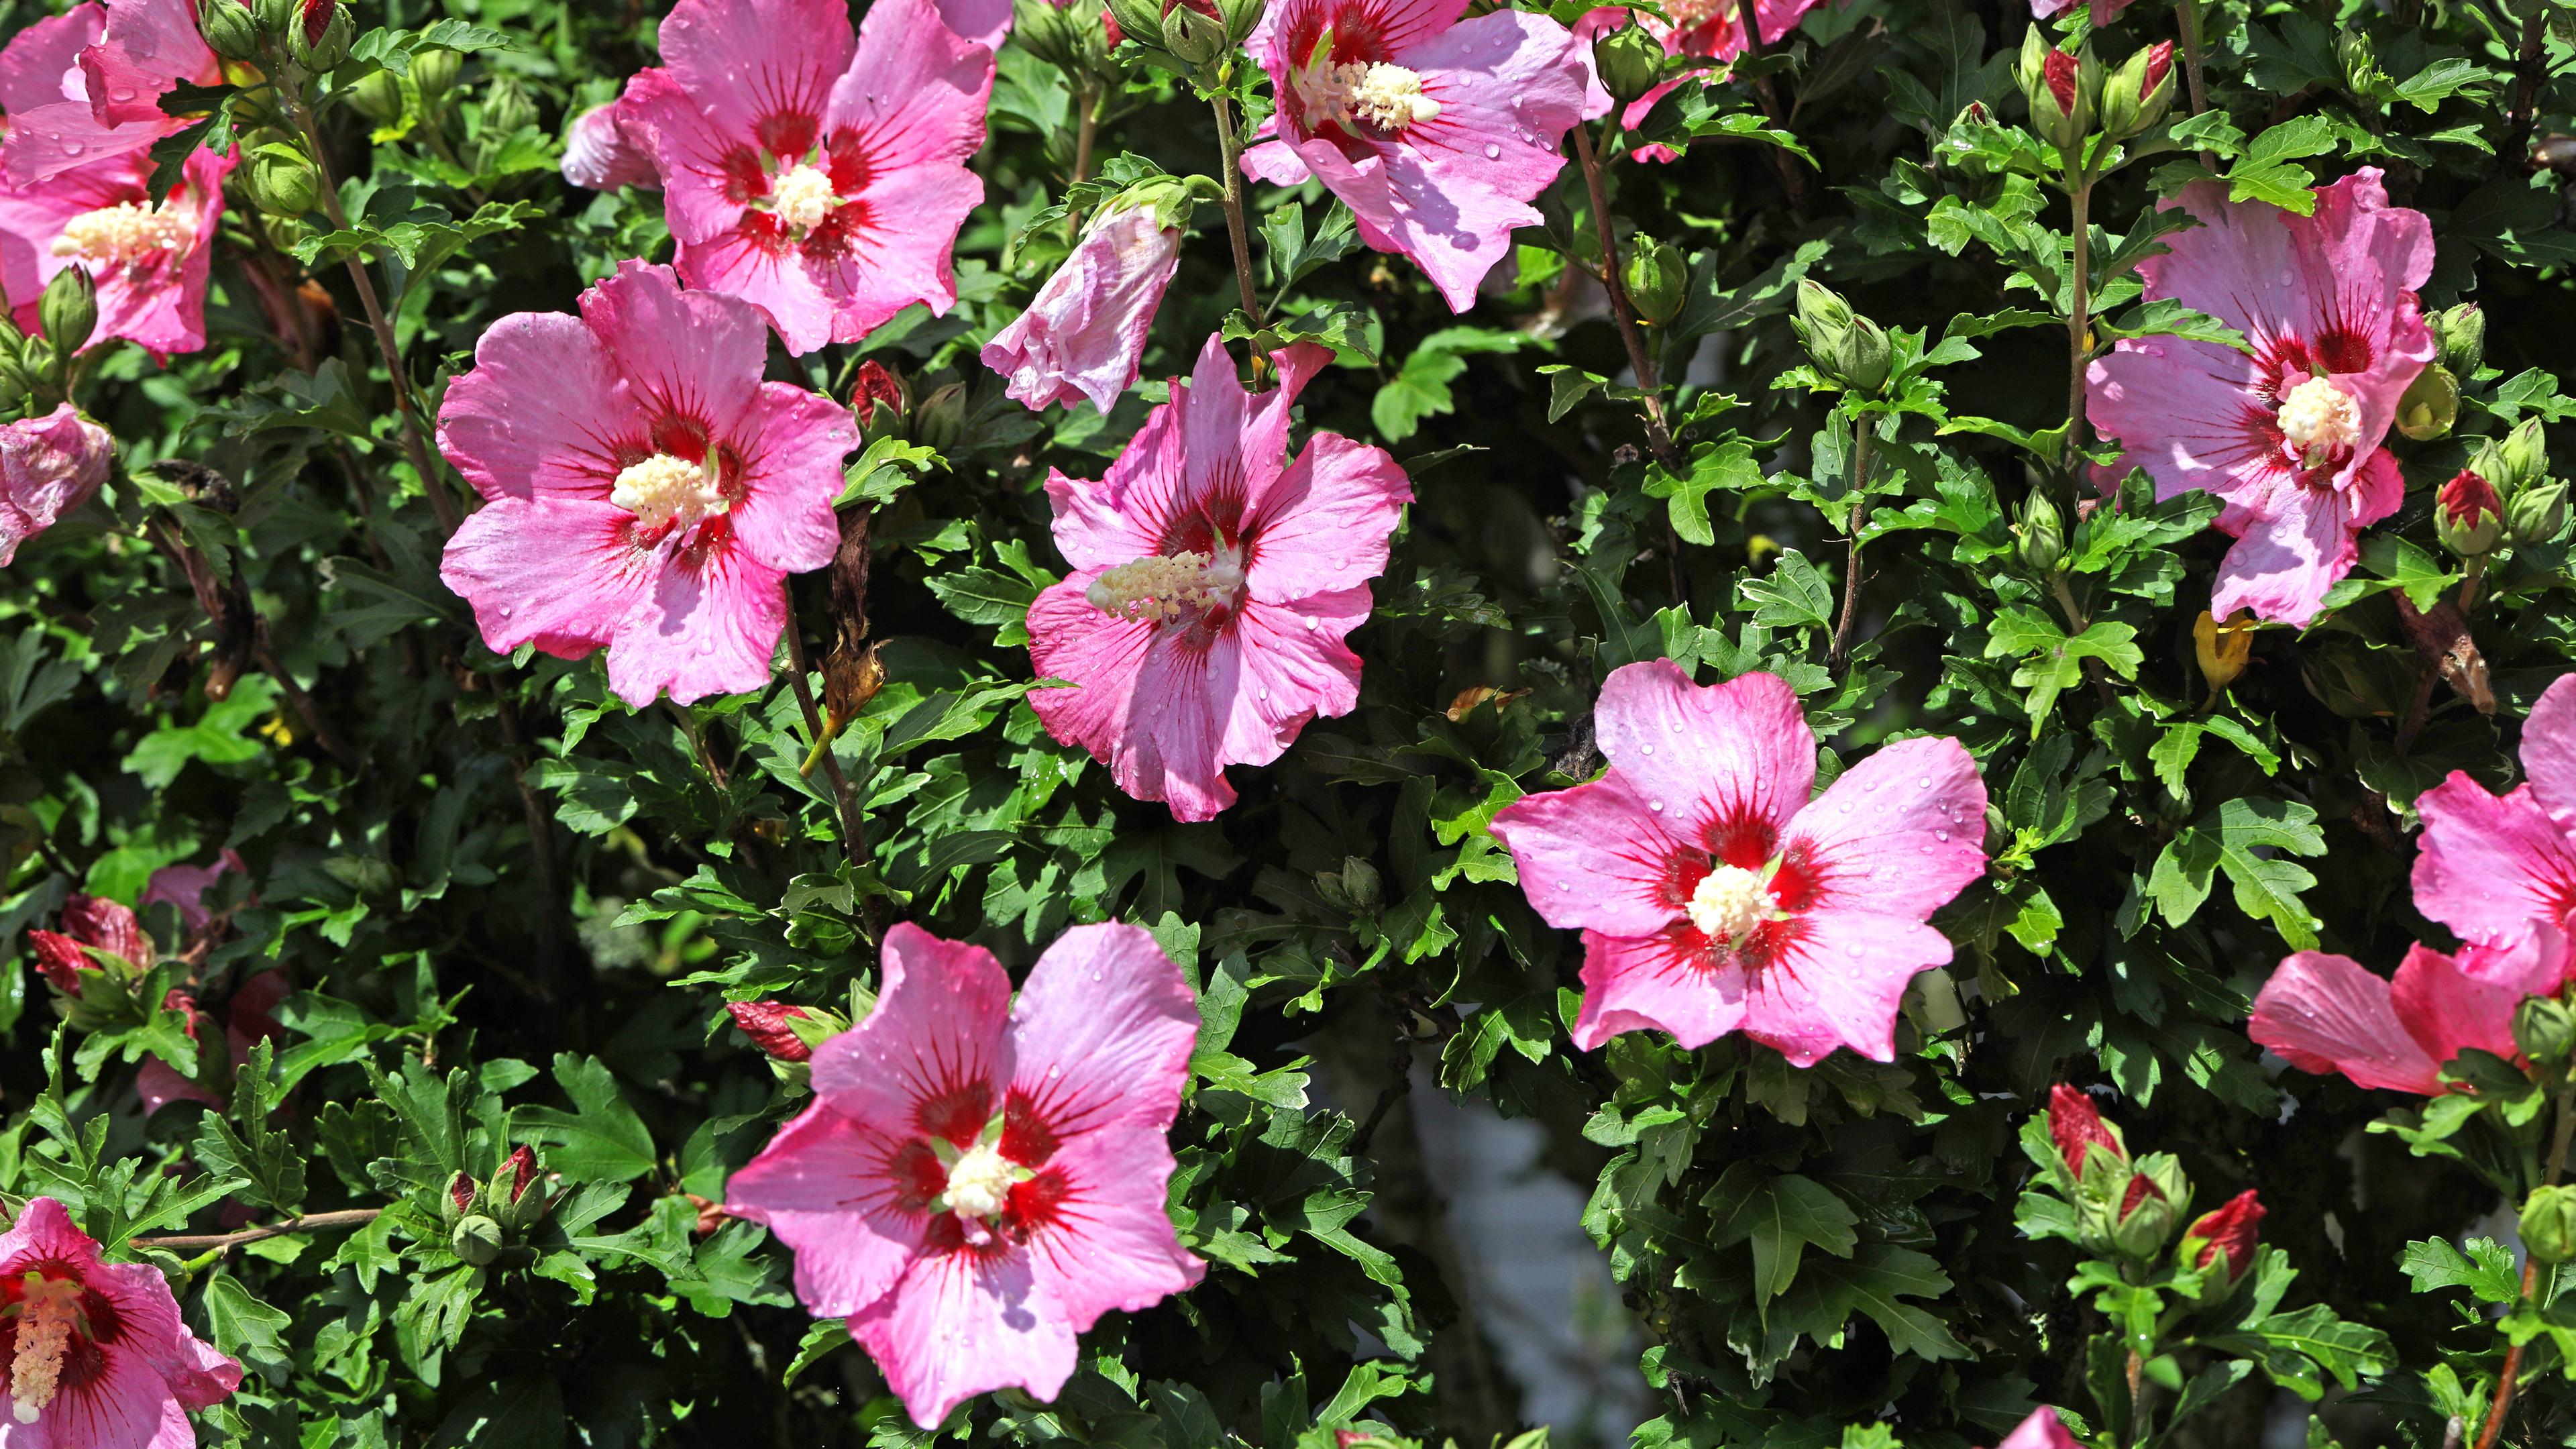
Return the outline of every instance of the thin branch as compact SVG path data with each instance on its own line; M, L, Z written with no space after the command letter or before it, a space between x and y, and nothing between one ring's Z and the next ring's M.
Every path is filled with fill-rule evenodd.
M1264 322L1264 309L1260 301L1250 254L1241 162L1242 153L1231 108L1222 95L1211 98L1220 142L1224 206L1227 217L1234 264L1242 305L1256 329Z
M1663 410L1658 372L1642 338L1634 310L1625 291L1602 167L1586 125L1579 123L1572 129L1578 157L1586 182L1602 254L1602 279L1640 391L1645 395L1643 400L1650 451L1669 468L1677 463L1677 450Z
M2073 271L2068 329L2070 354L2069 417L2065 454L2071 474L2076 467L2085 436L2085 406L2086 373L2091 345L2091 325L2089 283L2089 212L2092 178L2080 175L2071 193L2073 244Z
M1852 633L1856 624L1858 599L1862 576L1862 530L1868 478L1870 439L1875 427L1871 418L1854 418L1850 473L1851 502L1847 525L1848 544L1842 604L1828 658L1828 670L1838 678L1848 666Z
M565 989L560 923L568 909L554 851L550 817L530 777L534 761L517 708L506 687L494 681L491 686L505 743L513 756L514 778L530 837L530 846L540 896L536 969L539 998L561 1000Z
M868 857L863 821L849 783L829 745L826 724L810 685L808 653L791 595L788 599L786 637L791 661L790 682L811 736L821 744L820 759L834 797L846 856L853 868L865 868Z
M218 1235L172 1235L139 1237L129 1240L132 1246L173 1250L186 1249L206 1249L221 1252L234 1247L300 1232L347 1226L360 1226L371 1222L383 1213L383 1208L361 1208L302 1215L285 1222Z

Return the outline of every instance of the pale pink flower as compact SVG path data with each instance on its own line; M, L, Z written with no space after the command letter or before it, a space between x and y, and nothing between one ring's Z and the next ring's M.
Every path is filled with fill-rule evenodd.
M995 70L993 51L952 32L929 0L880 0L869 8L854 40L844 0L681 0L659 32L666 66L633 78L620 120L647 135L662 177L668 226L678 243L677 268L691 286L733 293L763 308L794 354L857 340L914 302L942 316L956 299L951 253L959 227L983 196L983 183L964 164L983 144L985 110Z
M712 292L683 291L670 268L631 261L580 297L581 315L521 313L501 319L478 342L475 368L451 384L440 411L440 448L486 500L447 544L441 577L473 606L487 645L504 654L525 644L571 659L607 647L610 689L639 708L666 690L679 703L762 687L784 624L784 576L828 564L839 543L833 504L858 433L847 409L789 384L762 381L769 339L760 314L746 301Z
M1562 168L1562 138L1582 115L1590 68L1565 26L1542 16L1506 9L1462 20L1466 0L1276 0L1249 39L1250 52L1267 70L1279 99L1273 138L1255 145L1241 158L1247 175L1292 186L1314 175L1351 208L1367 245L1413 258L1458 313L1474 305L1479 283L1509 249L1512 230L1540 222L1531 203Z
M1955 739L1918 738L1889 743L1845 771L1823 795L1810 801L1818 745L1790 685L1767 673L1700 688L1671 660L1624 665L1604 682L1593 723L1608 773L1574 789L1523 797L1495 816L1491 831L1512 852L1525 894L1549 925L1584 930L1586 994L1572 1039L1587 1050L1626 1030L1662 1029L1689 1048L1737 1031L1808 1067L1841 1045L1880 1062L1892 1059L1894 1022L1909 979L1952 958L1951 942L1927 919L1984 871L1985 790L1973 760Z
M2420 944L2412 947L2392 980L2377 976L2346 956L2311 950L2285 959L2256 998L2247 1034L2301 1070L2319 1074L2341 1073L2359 1085L2430 1095L2443 1091L2440 1068L2470 1047L2511 1059L2519 1055L2510 1027L2515 1010L2529 996L2554 993L2568 977L2567 938L2546 924L2503 946L2469 945L2455 958Z
M558 167L569 183L591 190L610 190L626 187L658 188L661 180L647 140L630 125L632 83L617 101L582 112L567 128L564 153Z
M133 152L69 170L28 185L0 188L0 286L14 305L13 319L23 332L36 333L42 292L58 273L76 266L88 272L97 288L98 321L91 345L118 338L135 342L163 359L205 346L204 310L214 244L225 205L223 184L239 157L199 149L184 164L182 182L156 205L146 185L154 168L148 156Z
M940 17L950 30L962 37L990 49L997 50L1013 28L1012 0L934 0ZM1059 0L1048 0L1060 7Z
M1009 380L1005 393L1033 410L1087 398L1105 415L1136 381L1154 314L1176 271L1180 253L1180 230L1162 223L1154 206L1129 207L1094 220L1077 246L1023 313L981 350L983 363Z
M1999 1445L1997 1449L2080 1449L2080 1445L2068 1431L2054 1408L2042 1406L2032 1411Z
M1190 986L1145 930L1125 923L1074 927L1043 953L1014 1002L1008 977L989 951L899 924L886 935L879 1002L862 1023L813 1050L810 1077L817 1099L727 1184L725 1212L766 1225L795 1251L795 1290L812 1313L845 1318L920 1426L935 1427L966 1397L1009 1385L1052 1400L1076 1365L1076 1337L1107 1310L1138 1311L1199 1282L1205 1265L1180 1245L1164 1205L1175 1162L1168 1144L1200 1018Z
M167 1278L150 1264L104 1262L96 1241L76 1227L62 1204L52 1197L31 1198L0 1241L0 1296L11 1310L0 1326L0 1358L6 1358L5 1414L0 1414L0 1442L44 1449L192 1449L197 1440L184 1411L207 1408L233 1394L242 1380L241 1366L186 1330Z
M18 547L94 496L106 479L113 454L113 440L104 429L83 417L66 401L48 415L0 424L0 568L12 563Z
M1279 758L1310 719L1347 714L1357 702L1361 662L1343 641L1372 611L1369 581L1383 571L1410 482L1385 451L1321 432L1291 461L1286 452L1290 410L1300 390L1332 354L1310 343L1274 352L1280 386L1248 395L1221 340L1208 339L1189 386L1174 380L1169 402L1156 409L1099 482L1050 473L1054 539L1074 572L1036 598L1028 617L1034 673L1074 687L1037 689L1028 699L1053 736L1109 764L1119 787L1136 799L1162 801L1180 821L1208 820L1235 801L1224 767Z
M2526 783L2496 797L2459 770L2417 799L2424 827L2411 879L2417 910L2472 942L2495 943L2515 940L2537 922L2576 933L2576 674L2552 682L2523 724L2520 752Z
M2400 397L2436 351L2413 292L2430 276L2435 244L2423 213L2389 205L2377 169L2366 168L2316 192L2315 215L2304 218L2264 202L2231 203L2218 182L2197 183L2163 205L2185 207L2204 225L2165 238L2170 251L2140 265L2147 299L2173 298L2243 331L2254 352L2165 336L2122 341L2090 367L2088 417L2154 479L2160 499L2203 488L2225 501L2217 526L2239 539L2221 564L2211 609L2223 617L2243 607L2265 620L2305 625L2356 560L2359 531L2397 508L2403 486L2395 460L2382 447Z
M21 188L110 157L139 155L160 139L185 128L189 121L163 113L161 99L181 83L212 85L222 80L221 63L200 36L193 0L111 0L105 8L84 3L65 16L28 27L8 48L15 61L0 57L0 108L8 112L8 134L0 146L0 179Z

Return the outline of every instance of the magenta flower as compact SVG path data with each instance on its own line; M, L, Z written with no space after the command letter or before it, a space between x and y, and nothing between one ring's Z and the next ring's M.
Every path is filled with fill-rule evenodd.
M186 1330L167 1279L151 1265L103 1262L97 1242L78 1229L57 1199L31 1198L0 1241L0 1298L9 1312L0 1322L0 1358L5 1358L7 1419L0 1436L13 1444L80 1449L191 1449L197 1441L184 1411L209 1407L233 1394L242 1380L241 1366Z
M113 455L113 440L103 428L84 418L66 401L48 415L0 424L0 568L12 563L18 547L94 496L106 479Z
M67 897L59 918L60 931L29 929L28 936L38 972L67 997L81 997L86 973L99 972L103 966L91 952L103 953L141 972L157 962L157 953L134 911L117 901L75 892Z
M658 188L661 180L648 142L631 122L633 86L631 81L627 93L615 102L585 111L568 126L559 170L567 182L591 190L612 190L624 187Z
M204 931L215 922L204 897L225 874L248 874L249 867L237 851L225 847L211 866L168 866L153 872L137 905L138 912L147 913L157 904L171 904L179 914L184 928L193 933Z
M882 0L869 8L854 41L843 0L681 0L661 26L665 67L636 75L620 112L631 136L640 124L660 170L680 275L692 286L736 294L764 310L794 354L860 338L916 301L943 315L956 299L951 250L962 221L983 198L982 182L964 164L983 145L985 109L995 70L993 51L952 32L929 0Z
M2066 1429L2056 1410L2046 1405L2033 1410L2003 1441L1997 1449L2080 1449L2079 1443Z
M1564 162L1558 147L1582 113L1590 69L1563 24L1508 8L1463 20L1464 0L1276 0L1249 39L1250 52L1268 71L1278 98L1274 138L1253 146L1242 159L1246 174L1287 186L1316 176L1353 210L1362 239L1378 250L1403 254L1422 266L1457 313L1472 307L1481 281L1508 250L1513 229L1540 221L1530 202L1549 185Z
M828 564L839 543L833 503L842 486L841 462L858 440L848 409L791 385L763 381L768 337L758 310L736 297L682 289L670 268L631 261L580 297L581 315L518 313L496 322L478 342L475 369L451 383L440 410L439 447L488 502L448 542L441 577L473 606L486 644L503 654L524 645L576 660L606 646L610 689L639 708L666 690L678 703L762 687L785 621L783 577Z
M1909 979L1952 958L1951 942L1926 920L1983 871L1985 789L1972 759L1955 739L1919 738L1890 743L1849 769L1811 802L1817 742L1788 683L1757 673L1704 689L1668 660L1624 665L1604 682L1593 723L1609 772L1575 789L1523 797L1495 816L1491 831L1513 854L1525 893L1549 925L1584 930L1586 995L1572 1038L1587 1051L1624 1031L1661 1028L1689 1048L1738 1031L1808 1067L1842 1045L1880 1062L1892 1059L1895 1014Z
M163 1007L184 1012L188 1039L199 1040L201 1029L210 1025L222 1032L227 1061L237 1071L260 1040L282 1041L286 1030L275 1014L294 990L289 972L276 968L251 977L234 991L217 1016L201 1008L194 992L174 987L165 996ZM214 1086L192 1080L155 1055L146 1057L138 1070L136 1086L148 1116L174 1101L192 1101L221 1110L226 1103Z
M2576 933L2576 674L2551 683L2524 721L2520 751L2526 782L2502 797L2491 794L2459 770L2416 800L2424 827L2412 878L2416 909L2469 941L2492 944L2517 940L2536 922Z
M2225 501L2217 526L2240 540L2221 564L2211 610L2222 618L2244 607L2263 619L2305 626L2356 559L2359 531L2396 509L2403 488L2396 462L2381 446L2403 392L2436 352L2412 291L2428 278L2435 254L2429 220L2420 212L2388 205L2377 169L2366 168L2316 192L2316 214L2304 218L2262 202L2230 203L2216 183L2197 184L2164 205L2185 205L2204 225L2166 239L2170 251L2140 265L2147 299L2174 298L2244 332L2254 353L2169 336L2127 340L2090 365L2088 417L2154 479L2160 499L2203 488Z
M989 952L900 924L886 935L879 1004L863 1022L813 1051L815 1101L727 1184L726 1213L765 1224L795 1251L797 1295L817 1315L844 1317L920 1426L938 1426L962 1399L1008 1385L1051 1400L1076 1366L1076 1337L1108 1309L1137 1311L1198 1283L1205 1265L1181 1246L1164 1207L1174 1160L1168 1144L1200 1018L1190 986L1143 929L1122 923L1073 927L1041 956L1014 1003L1007 975Z
M186 160L182 183L156 206L146 185L154 167L147 156L135 152L65 171L30 185L0 189L0 287L14 303L13 319L24 332L36 333L41 293L57 274L76 265L88 272L97 286L98 322L91 344L119 338L135 342L162 359L205 346L204 311L214 239L225 208L223 183L239 159L200 149Z
M1012 29L1013 17L1011 0L935 0L940 17L947 27L961 37L996 51Z
M0 108L8 112L8 134L0 146L0 181L22 188L111 157L136 156L189 123L163 113L160 100L181 83L212 85L222 80L221 63L200 36L193 0L111 0L105 9L84 3L66 15L27 27L0 56Z
M1025 311L981 350L983 363L1009 380L1006 394L1033 410L1087 398L1105 415L1136 381L1153 316L1179 265L1180 229L1162 224L1153 206L1129 207L1093 221L1082 240Z
M1286 456L1289 415L1299 391L1331 354L1310 343L1273 353L1281 385L1247 395L1220 340L1208 339L1188 387L1178 381L1100 482L1050 474L1055 540L1074 572L1039 595L1027 616L1035 674L1075 686L1037 689L1028 700L1053 736L1109 764L1119 787L1135 799L1163 801L1181 821L1209 820L1237 798L1222 774L1228 764L1265 764L1279 757L1311 718L1345 715L1356 705L1361 663L1343 641L1372 611L1369 581L1383 571L1410 482L1384 451L1320 432L1293 461Z
M2360 1086L2431 1095L2444 1091L2440 1069L2467 1048L2479 1048L2510 1059L2520 1055L2510 1030L2514 1011L2529 996L2554 993L2567 980L2570 960L2565 936L2544 925L2506 946L2468 946L2455 958L2420 944L2412 947L2392 980L2377 976L2346 956L2304 951L2285 959L2256 997L2248 1035L2301 1070L2322 1075L2340 1073Z

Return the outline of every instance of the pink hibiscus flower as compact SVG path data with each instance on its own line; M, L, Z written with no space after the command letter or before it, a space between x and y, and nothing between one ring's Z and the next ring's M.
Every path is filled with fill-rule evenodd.
M2514 941L2538 922L2576 933L2576 674L2559 678L2540 696L2523 725L2520 753L2526 782L2503 796L2492 795L2463 772L2455 772L2416 801L2424 827L2411 881L2418 910L2471 942L2494 943Z
M1286 454L1289 413L1298 393L1331 353L1310 343L1273 353L1281 386L1247 395L1221 341L1209 338L1189 386L1178 381L1100 482L1050 474L1055 540L1074 572L1039 595L1027 617L1035 673L1076 687L1039 689L1028 699L1055 739L1090 750L1132 798L1164 802L1181 821L1209 820L1237 798L1222 774L1228 764L1267 764L1283 753L1309 719L1347 714L1357 702L1361 663L1343 641L1372 611L1368 581L1383 571L1410 482L1384 451L1321 432L1291 461Z
M59 920L60 932L30 928L28 935L38 971L59 991L76 1000L82 993L85 973L97 973L102 965L90 953L93 949L139 970L151 967L159 957L134 911L119 902L75 892L67 897Z
M1582 113L1590 69L1565 26L1541 16L1507 9L1461 20L1467 0L1276 0L1249 39L1250 52L1268 71L1278 98L1274 138L1255 145L1242 157L1246 174L1287 186L1317 177L1353 210L1362 239L1375 249L1407 255L1425 270L1456 312L1472 307L1480 282L1508 250L1513 229L1540 221L1530 202L1549 185L1564 162L1558 147Z
M2047 1405L2034 1410L2003 1440L1997 1449L2080 1449L2079 1443L2066 1429L2056 1411Z
M812 1052L813 1103L727 1184L726 1213L766 1224L795 1251L797 1295L817 1315L844 1317L920 1426L935 1427L966 1397L1009 1385L1052 1400L1076 1365L1076 1337L1109 1308L1135 1312L1198 1283L1205 1265L1180 1245L1164 1206L1174 1160L1168 1144L1200 1018L1191 988L1144 930L1124 923L1073 927L1041 956L1014 1003L1007 975L989 952L902 924L887 933L878 1006L862 1023Z
M8 112L8 135L0 145L0 179L22 188L110 157L135 156L188 123L163 113L160 100L181 83L209 85L222 81L221 64L199 33L193 0L111 0L106 7L85 3L63 16L28 26L0 57L0 109Z
M1075 249L1025 311L981 350L983 363L1009 380L1005 393L1033 410L1087 398L1106 415L1138 377L1151 322L1179 263L1181 231L1164 225L1152 205L1125 208L1094 220Z
M76 265L89 273L97 288L98 320L90 345L119 338L135 342L163 359L205 346L204 311L213 246L225 205L223 183L239 159L200 149L186 160L182 183L155 205L146 186L154 168L148 156L133 152L55 174L40 182L0 190L0 287L14 303L13 319L22 331L37 332L42 292L57 274Z
M1632 17L1662 44L1666 54L1729 62L1746 51L1742 0L1687 0L1664 8L1669 20L1610 5L1588 11L1574 27L1578 58L1584 61L1589 79L1583 115L1588 119L1607 114L1615 102L1592 72L1590 46L1601 35L1624 27ZM1778 44L1820 0L1757 0L1753 7L1764 45ZM1622 128L1635 131L1665 95L1700 78L1695 74L1687 74L1658 84L1621 111ZM1641 146L1635 153L1642 160L1669 162L1683 153L1668 146Z
M580 297L581 315L519 313L496 322L478 342L475 368L449 386L437 430L442 451L487 501L448 542L441 577L474 607L486 644L503 654L529 643L557 657L580 658L606 646L610 689L639 708L666 690L679 703L762 687L785 621L783 578L828 564L839 543L833 503L842 486L841 463L858 441L850 413L827 398L763 378L768 337L759 311L736 297L682 289L670 268L631 261Z
M854 40L843 0L681 0L659 32L666 66L634 77L619 116L632 133L640 124L662 176L668 225L678 243L677 268L690 285L739 295L765 310L793 353L859 339L914 302L943 315L956 299L951 252L960 225L983 196L982 182L964 165L985 139L984 115L995 71L993 52L952 32L929 0L881 0L869 8Z
M592 108L573 120L566 132L564 153L558 167L569 183L591 190L612 190L628 186L658 188L661 181L648 142L638 134L639 125L631 121L633 85L631 80L627 92L616 102Z
M2160 499L2203 488L2225 500L2218 526L2239 540L2221 564L2211 609L2223 618L2242 607L2267 620L2306 625L2355 560L2360 530L2395 510L2403 488L2398 466L2382 446L2401 394L2436 353L2413 290L2428 278L2435 254L2429 220L2419 211L2389 206L2377 169L2366 168L2316 192L2315 215L2304 218L2262 202L2230 203L2217 183L2199 183L2164 205L2183 205L2204 225L2167 238L2168 252L2141 264L2147 299L2174 298L2242 331L2254 353L2167 336L2126 340L2090 366L2088 417L2154 479Z
M2530 995L2555 993L2568 977L2567 938L2545 925L2507 946L2469 946L2455 958L2420 944L2412 947L2392 980L2377 976L2346 956L2308 950L2286 958L2257 996L2247 1034L2301 1070L2321 1074L2341 1073L2360 1086L2431 1095L2443 1092L2440 1069L2467 1048L2479 1048L2512 1060L2520 1055L2510 1028L2515 1009Z
M1985 790L1973 760L1955 739L1919 738L1890 743L1845 771L1823 795L1810 801L1818 744L1788 683L1756 673L1703 689L1668 659L1622 666L1604 682L1593 723L1609 772L1572 790L1527 796L1497 814L1491 828L1514 856L1527 897L1549 925L1584 930L1586 996L1572 1036L1586 1050L1623 1031L1660 1028L1690 1048L1735 1031L1776 1048L1804 1068L1843 1045L1880 1062L1892 1059L1895 1016L1909 979L1952 958L1952 946L1927 918L1983 872Z
M66 402L44 417L23 419L0 426L0 568L12 563L18 547L94 496L107 477L114 450L113 438L102 428L83 417Z
M7 1437L11 1442L92 1449L191 1449L197 1441L184 1411L209 1407L234 1393L242 1379L241 1366L186 1330L167 1279L149 1264L103 1262L96 1241L76 1228L62 1204L48 1196L31 1199L0 1240L0 1297L10 1312L0 1320L0 1359L6 1362Z
M137 904L138 913L148 913L156 904L171 904L179 914L183 925L191 933L205 931L215 920L204 898L224 874L248 874L248 865L236 850L224 848L212 866L168 866L154 872Z

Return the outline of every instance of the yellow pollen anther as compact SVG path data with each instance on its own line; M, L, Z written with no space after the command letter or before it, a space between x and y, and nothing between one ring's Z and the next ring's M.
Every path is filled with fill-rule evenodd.
M1760 872L1720 863L1699 883L1685 909L1693 925L1714 941L1735 943L1772 915L1774 903L1766 877Z
M707 517L726 513L730 504L704 466L670 454L657 454L622 470L611 492L611 502L630 511L650 530L675 521L683 527L693 526Z
M131 202L86 212L71 219L49 247L55 258L75 258L100 267L144 260L157 255L176 255L186 252L195 238L194 226L186 216L170 210L157 210L141 203Z
M1400 131L1411 125L1431 121L1441 113L1441 105L1423 94L1421 74L1408 68L1387 63L1347 62L1316 65L1295 75L1295 86L1305 103L1310 123L1356 124L1381 131Z
M782 223L797 233L809 232L819 225L830 212L842 203L829 172L800 162L781 173L772 181L769 199L771 207Z
M1719 18L1733 23L1738 13L1738 0L1676 0L1664 8L1672 30L1676 32L1692 30Z
M2299 383L2281 400L2277 420L2285 439L2311 467L2325 462L2329 454L2350 452L2360 441L2360 416L2356 400L2328 378L2311 377Z
M33 1424L56 1396L74 1333L86 1328L82 1285L75 1279L49 1279L42 1271L31 1271L22 1279L23 1296L8 1389L13 1417L21 1424Z
M1015 1165L992 1144L981 1142L965 1150L950 1167L944 1197L950 1211L965 1220L982 1220L997 1216L1006 1204L1010 1190L1020 1177Z
M1107 571L1088 586L1086 598L1093 606L1115 616L1136 621L1168 623L1217 606L1232 604L1244 581L1243 567L1232 551L1220 549L1215 557L1193 551L1143 558Z

